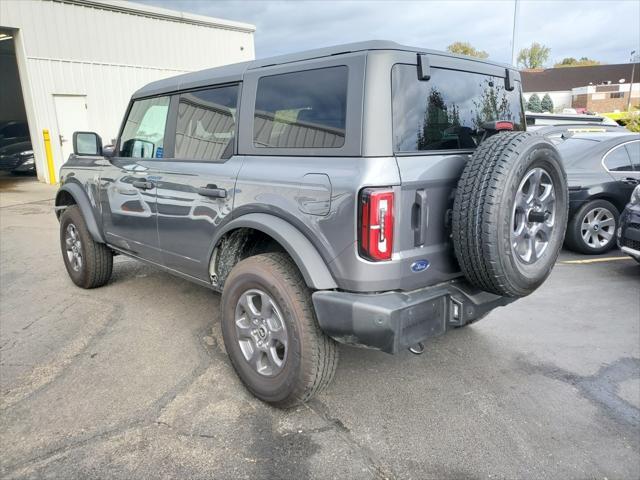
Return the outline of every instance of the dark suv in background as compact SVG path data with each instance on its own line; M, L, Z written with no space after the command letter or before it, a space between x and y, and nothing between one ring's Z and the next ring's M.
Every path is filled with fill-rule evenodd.
M227 353L240 378L257 397L278 406L290 406L306 400L329 383L337 365L336 341L394 353L452 329L473 323L495 308L533 292L548 277L564 238L569 195L558 151L548 139L525 132L519 73L508 66L375 40L216 68L155 82L134 93L115 146L103 148L97 133L74 133L74 153L61 170L61 187L56 199L62 254L70 278L83 289L104 285L110 279L113 254L129 255L221 293L221 325Z

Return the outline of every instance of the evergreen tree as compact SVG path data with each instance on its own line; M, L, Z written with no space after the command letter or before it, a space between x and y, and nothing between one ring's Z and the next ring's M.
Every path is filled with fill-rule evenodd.
M527 110L531 112L537 113L541 113L542 112L542 108L541 101L537 94L536 95L535 93L531 95L527 104Z
M554 107L553 102L551 98L548 93L547 94L546 92L541 101L541 108L543 112L548 112L553 113Z

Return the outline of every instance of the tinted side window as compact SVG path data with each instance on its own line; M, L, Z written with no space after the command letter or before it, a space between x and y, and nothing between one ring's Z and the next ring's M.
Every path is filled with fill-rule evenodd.
M392 70L392 106L394 151L399 152L411 152L429 150L470 149L476 147L481 137L480 128L485 121L504 120L514 122L514 130L525 130L525 121L519 87L510 92L505 89L503 78L474 73L432 68L430 80L421 82L418 78L415 65L396 64Z
M123 129L120 146L120 156L136 158L164 158L164 135L170 98L166 96L135 101L132 106Z
M238 94L238 85L222 87L181 94L179 100L175 148L175 157L179 159L202 160L216 161L221 159L230 157L235 133L235 124Z
M626 144L626 148L631 161L633 167L635 171L640 171L640 141L636 141Z
M620 146L609 152L604 159L604 163L606 167L609 171L631 171L632 169L629 157L626 150L624 146Z
M259 147L296 148L338 148L344 146L345 136L348 72L347 66L334 67L283 74L259 78L254 117L254 146Z

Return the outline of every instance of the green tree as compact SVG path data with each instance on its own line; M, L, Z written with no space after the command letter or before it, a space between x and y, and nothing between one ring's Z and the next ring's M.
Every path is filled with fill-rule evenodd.
M591 59L587 57L581 57L580 59L576 59L572 57L565 57L562 61L555 64L554 65L555 68L571 67L600 65L601 62Z
M479 50L474 47L468 42L463 42L457 41L447 46L447 51L451 53L464 55L481 58L483 59L488 58L489 54L485 51Z
M552 100L549 94L547 93L546 92L541 101L541 110L544 112L550 112L552 113L554 109L554 105Z
M503 85L495 84L491 79L485 79L481 85L482 89L482 94L478 99L473 101L475 108L475 117L473 121L476 129L481 128L483 122L501 120L514 121L513 114L510 107L509 97Z
M540 99L538 95L534 93L529 98L529 100L527 104L527 110L531 112L538 113L542 112L541 100Z
M518 64L525 68L539 68L543 66L548 59L550 54L550 48L536 42L533 42L530 47L527 47L520 50L517 59Z

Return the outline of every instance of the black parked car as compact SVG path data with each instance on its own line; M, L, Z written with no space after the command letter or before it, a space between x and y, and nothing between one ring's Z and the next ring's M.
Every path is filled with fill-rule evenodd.
M3 122L0 122L0 148L4 147L8 145L31 140L30 139L28 125L24 122L16 121L7 121Z
M637 186L633 192L630 201L627 205L623 213L620 217L620 227L618 231L618 245L622 251L630 256L640 263L640 186Z
M0 123L0 170L9 171L13 173L35 173L35 166L34 157L27 124L23 122L10 121L8 122Z
M569 185L570 199L569 221L565 241L566 246L575 251L588 254L598 254L606 252L615 245L615 235L620 213L624 208L635 186L640 183L640 135L625 132L607 132L577 133L570 135L557 145L563 157Z

